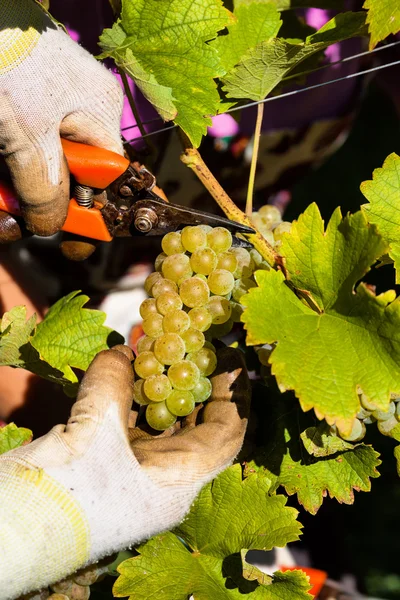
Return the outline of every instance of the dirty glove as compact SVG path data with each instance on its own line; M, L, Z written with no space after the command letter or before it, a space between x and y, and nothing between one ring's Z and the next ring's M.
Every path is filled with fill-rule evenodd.
M212 378L213 393L204 410L201 424L194 426L193 417L186 427L170 435L153 437L137 428L128 430L128 419L132 425L135 415L131 412L133 376L130 349L121 346L116 349L102 352L94 359L83 380L67 426L60 425L32 443L0 456L0 600L8 600L59 581L79 568L177 525L184 517L201 487L229 465L240 450L246 426L249 395L247 375L239 352L227 347L219 353L218 369Z
M120 134L120 119L122 107L122 93L118 83L111 73L58 27L34 0L0 0L0 153L4 156L20 201L26 224L31 231L40 235L51 235L61 228L66 217L69 198L69 172L60 141L60 135L68 139L102 147L115 152L122 153Z

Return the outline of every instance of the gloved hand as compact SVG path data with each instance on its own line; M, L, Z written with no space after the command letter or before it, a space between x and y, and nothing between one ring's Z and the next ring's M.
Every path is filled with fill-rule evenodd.
M58 581L84 565L89 564L176 525L182 520L201 487L229 465L240 450L247 422L249 395L249 383L240 352L227 348L220 351L217 372L212 376L213 392L211 399L205 406L202 423L196 426L192 415L186 427L171 434L153 437L139 429L128 429L128 420L132 427L137 415L131 412L133 373L130 361L132 354L128 347L120 346L116 349L102 352L95 358L84 377L67 426L60 425L32 443L0 456L0 600L7 600Z
M51 235L61 228L66 217L69 198L69 172L60 141L60 135L68 139L102 147L122 154L122 145L120 135L120 120L122 108L122 92L118 83L112 74L57 26L34 0L0 0L0 153L4 156L21 203L24 219L29 230L40 235ZM8 222L3 228L9 232L11 226Z

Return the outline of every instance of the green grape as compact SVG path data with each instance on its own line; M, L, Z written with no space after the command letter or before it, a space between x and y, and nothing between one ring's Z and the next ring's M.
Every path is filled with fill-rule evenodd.
M205 275L198 273L196 273L193 277L201 279L203 281L207 282L207 277Z
M185 344L185 348L186 352L195 352L199 350L203 347L205 340L204 334L197 329L191 327L181 334L181 336Z
M207 337L210 339L221 339L225 336L229 334L232 329L234 324L232 319L230 319L223 324L215 325L213 324L207 332Z
M282 241L283 237L283 234L288 233L290 233L292 224L289 222L285 222L280 223L273 231L275 242Z
M164 253L160 253L156 258L154 263L155 269L158 272L160 272L162 267L162 264L165 259L167 255Z
M352 428L350 433L346 435L340 433L340 437L346 441L353 442L357 442L364 438L366 432L366 428L363 422L356 418L353 422Z
M197 383L200 377L200 372L196 364L188 360L182 360L172 365L168 371L168 378L174 389L181 390L191 390Z
M150 337L146 335L143 335L137 342L137 353L139 354L145 351L153 351L155 340L155 339Z
M166 375L163 374L159 375L154 375L149 377L145 380L143 388L146 395L151 401L157 402L165 400L168 396L172 390L172 387L169 379Z
M278 208L272 205L264 205L259 209L258 213L262 219L264 224L270 229L276 226L282 222L282 217L280 212Z
M186 416L192 413L194 409L195 405L194 397L190 391L173 390L169 396L166 401L166 405L169 411L173 414L181 417Z
M185 354L185 345L183 340L177 333L166 333L158 338L155 342L154 349L154 353L158 361L165 365L170 365L183 359Z
M365 421L365 419L367 419L373 414L369 411L368 411L361 407L359 411L356 416L359 419ZM376 420L374 417L374 421Z
M207 238L208 246L213 249L217 253L221 253L226 251L230 249L232 245L232 235L229 230L222 227L215 227L207 234Z
M212 386L211 382L208 378L204 377L200 377L199 381L191 391L193 395L194 399L196 403L203 402L210 398L212 391Z
M209 275L208 280L208 284L210 291L214 294L222 296L228 294L232 291L235 281L233 274L230 271L222 269L216 269Z
M212 226L204 224L199 225L203 230L204 231L208 234L213 229Z
M209 301L209 288L206 282L197 277L190 277L181 283L179 293L182 300L185 305L191 308L195 308L203 306Z
M178 293L178 288L175 282L169 280L162 277L155 282L152 288L152 296L156 299L162 294L169 292L172 293Z
M165 292L167 293L160 294L157 298L156 303L158 312L164 315L172 311L182 309L183 303L179 295L175 292Z
M245 248L239 247L231 248L231 252L236 256L238 262L238 266L234 273L235 279L249 278L253 273L255 266L250 254Z
M261 230L259 230L261 234L268 242L271 246L274 246L275 244L275 239L272 231L265 229Z
M362 407L372 412L376 410L377 410L377 408L376 404L370 401L366 395L362 393L360 396L359 396Z
M234 323L237 323L241 321L241 315L243 314L244 310L243 306L238 302L232 301L230 302L232 311L231 317Z
M164 369L163 364L156 358L155 353L149 351L145 351L137 356L134 362L134 368L138 376L144 379L153 375L162 373Z
M387 411L379 410L375 410L372 414L375 418L375 419L379 421L383 421L387 420L392 417L395 413L396 409L395 403L391 402Z
M145 319L158 313L155 299L153 298L150 298L146 299L141 303L139 311L142 318L143 319Z
M202 248L204 249L197 250L193 253L190 259L190 265L194 272L205 275L209 275L216 267L218 260L216 253L210 248Z
M164 333L173 333L180 334L187 330L190 326L190 318L186 312L182 310L174 310L168 313L163 317L162 325Z
M201 227L197 226L187 226L182 230L181 235L182 243L184 247L188 252L192 253L199 249L203 248L207 246L207 234Z
M181 238L181 234L178 232L171 232L166 234L163 238L161 242L162 248L164 253L169 256L175 254L184 253L185 250L182 244Z
M144 284L144 288L147 294L150 296L152 295L152 288L155 282L162 277L161 273L160 273L156 271L150 274L146 279Z
M171 413L168 409L164 400L163 402L159 402L153 403L147 406L146 411L146 419L149 426L158 431L163 431L167 429L171 426L176 422L176 416Z
M255 270L257 269L266 270L270 270L270 266L261 255L255 248L252 248L249 252L255 266Z
M222 253L218 255L217 269L223 269L233 273L235 272L238 266L238 261L235 255L232 252L228 251Z
M142 324L143 332L148 336L153 338L157 338L158 336L162 335L163 331L163 316L159 314L154 314L144 319Z
M195 353L190 353L187 355L187 359L195 363L199 369L202 375L207 376L211 375L215 369L217 364L217 358L215 352L208 348L204 347L201 350Z
M384 435L390 436L391 435L391 431L397 426L398 426L398 422L397 417L393 416L388 419L383 421L377 421L377 426L379 431Z
M243 279L237 279L234 284L232 294L233 298L236 302L240 303L241 299L248 291L250 288L257 287L255 282L253 280L246 278Z
M206 331L210 327L212 323L212 319L211 315L208 310L204 306L199 308L194 308L189 311L188 315L190 319L190 323L191 327L198 330L202 332Z
M146 405L150 403L150 399L146 396L144 389L144 384L145 380L143 379L138 379L134 382L133 389L133 398L135 402L141 405Z
M207 340L206 340L204 344L204 348L207 348L211 350L215 353L216 353L216 349L214 345L213 345L211 341Z
M192 270L190 264L190 260L188 256L184 254L172 254L165 259L162 265L162 272L164 277L173 281L178 282L186 276L192 276Z
M206 307L211 315L213 325L214 324L220 324L224 323L230 319L232 311L229 300L226 299L218 295L211 297Z

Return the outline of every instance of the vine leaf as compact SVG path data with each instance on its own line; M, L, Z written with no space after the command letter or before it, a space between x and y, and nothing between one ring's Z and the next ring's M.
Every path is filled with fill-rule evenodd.
M271 480L271 493L283 486L289 495L297 494L298 501L309 513L316 514L327 494L341 503L350 504L354 503L354 491L370 491L371 487L370 479L380 476L376 468L381 464L378 453L369 445L357 444L348 449L344 449L333 454L319 457L313 456L303 450L304 437L301 433L307 426L311 417L301 412L296 401L290 393L267 399L269 427L263 438L268 440L268 445L260 450L253 460L246 465L245 474L262 473Z
M282 23L279 12L273 2L252 2L248 4L242 4L235 7L234 14L237 20L228 26L228 35L221 35L209 44L217 50L223 67L225 72L230 71L240 60L243 54L256 45L261 42L268 41L276 36Z
M332 433L330 427L326 422L322 422L316 427L310 427L303 431L300 436L305 448L310 455L317 457L321 457L330 456L334 454L348 450L352 450L355 446L354 444L347 442L338 436Z
M23 366L23 362L20 357L20 348L28 342L36 324L36 314L33 315L26 321L26 306L16 306L10 311L3 314L0 325L0 366Z
M170 600L186 600L191 595L197 600L207 600L211 598L239 600L248 597L255 600L305 600L311 599L307 592L310 587L305 576L299 571L291 573L276 573L272 576L265 576L262 581L247 579L249 571L243 561L243 551L251 548L269 549L298 539L302 526L296 521L297 511L286 506L285 496L268 496L270 481L261 473L242 480L240 464L227 469L210 484L203 488L185 521L174 531L154 537L138 549L139 555L122 563L118 568L120 576L114 586L113 592L116 597L130 596L136 600L146 600L150 597L164 597Z
M344 0L266 0L268 2L274 4L279 11L302 8L308 8L312 7L317 8L342 10L344 6ZM234 4L235 8L243 5L250 4L254 2L263 2L264 0L234 0Z
M18 427L13 423L12 423L0 428L0 455L13 449L26 444L30 442L32 438L32 432L28 429L22 427Z
M224 85L223 88L228 98L247 99L258 101L263 99L294 69L303 61L333 44L349 38L366 35L365 18L365 13L358 13L348 12L337 15L315 33L307 37L304 43L292 43L280 38L275 38L268 41L261 42L242 56L240 62L226 75L222 79Z
M379 0L366 0L363 6L364 9L368 11L366 23L369 25L369 31L371 36L369 46L370 51L381 41L390 35L398 33L400 30L400 5L397 1Z
M340 208L336 209L325 231L322 218L316 205L312 203L293 225L291 234L285 234L280 250L285 259L290 282L309 301L303 301L290 289L281 272L260 270L256 274L257 288L251 289L241 302L247 307L242 316L247 332L247 343L251 345L278 342L269 359L281 391L293 389L304 411L313 408L319 419L325 418L330 425L336 424L342 432L347 433L360 406L358 395L361 389L381 410L388 410L391 392L400 394L400 303L392 289L378 296L364 284L356 285L373 263L387 251L387 244L378 233L375 226L369 224L361 211L341 219Z
M101 58L110 57L132 78L148 100L152 103L164 120L174 120L185 132L195 146L199 145L202 137L211 123L210 115L216 115L218 108L219 96L214 78L223 75L217 50L206 43L215 38L218 32L233 20L233 15L223 7L221 0L123 0L121 17L114 25L112 29L105 29L100 38L100 45L103 50Z
M363 194L369 202L361 207L365 213L370 223L374 223L378 228L380 233L390 244L390 257L394 260L396 271L396 283L400 283L400 157L393 152L386 159L382 167L374 170L372 180L364 181L360 186Z
M396 459L397 463L397 472L400 478L400 445L399 445L395 447L394 451L394 455Z

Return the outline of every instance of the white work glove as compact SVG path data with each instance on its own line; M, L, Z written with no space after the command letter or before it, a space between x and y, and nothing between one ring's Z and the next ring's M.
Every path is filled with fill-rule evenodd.
M65 138L105 148L121 154L120 121L122 107L122 92L116 78L91 55L71 39L61 28L57 26L34 0L0 0L0 153L4 156L20 201L25 221L29 230L40 235L52 235L61 228L66 217L69 198L69 172L60 141L60 135Z
M186 428L153 437L137 428L128 430L128 421L133 427L137 414L131 412L133 376L130 350L123 345L115 349L102 352L94 359L83 380L67 426L58 425L46 435L30 444L0 456L0 600L8 600L59 581L80 568L180 523L202 486L230 464L241 448L247 422L249 395L249 383L240 352L227 348L220 351L217 372L212 376L213 390L211 400L206 404L201 424L194 426L195 414L188 417Z

